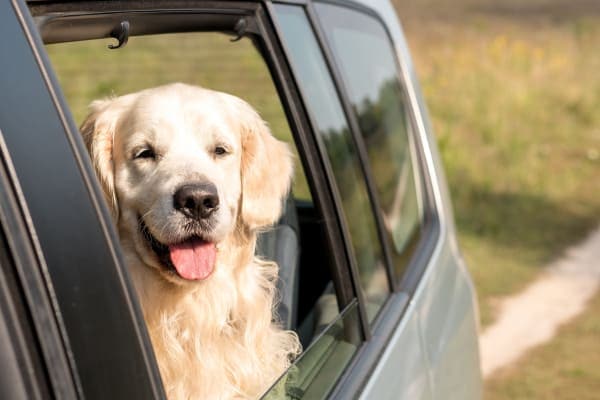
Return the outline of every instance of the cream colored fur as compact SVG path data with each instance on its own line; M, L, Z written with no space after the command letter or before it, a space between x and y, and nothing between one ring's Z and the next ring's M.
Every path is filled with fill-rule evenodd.
M95 103L81 130L117 225L127 264L136 287L167 395L171 399L256 399L283 373L301 349L295 333L283 330L272 321L277 273L276 264L257 259L254 255L257 231L275 222L281 212L282 200L289 188L292 166L287 146L273 138L264 123L249 105L235 97L184 84L173 84ZM163 269L138 231L139 215L145 217L153 235L159 238L177 234L177 226L167 198L178 185L199 177L211 177L219 189L223 209L213 231L206 233L218 244L215 270L206 280L188 282ZM151 141L162 152L155 162L132 160L129 153L134 140ZM226 160L204 154L217 140L226 144L231 153Z

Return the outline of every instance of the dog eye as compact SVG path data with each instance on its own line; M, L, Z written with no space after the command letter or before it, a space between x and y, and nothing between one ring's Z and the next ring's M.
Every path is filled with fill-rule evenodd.
M138 150L134 155L134 159L144 159L148 158L155 159L156 155L153 149L149 148L145 148Z
M224 155L228 153L226 148L222 146L216 146L214 150L214 154L220 156L220 155Z

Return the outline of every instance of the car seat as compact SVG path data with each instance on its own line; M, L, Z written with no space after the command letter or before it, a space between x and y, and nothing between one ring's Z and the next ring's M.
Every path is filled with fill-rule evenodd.
M299 240L299 225L297 211L293 197L291 193L286 200L283 214L273 228L260 234L257 241L256 254L262 258L276 262L279 267L279 277L277 285L279 303L276 310L276 319L281 322L285 329L296 329L299 276L300 245Z

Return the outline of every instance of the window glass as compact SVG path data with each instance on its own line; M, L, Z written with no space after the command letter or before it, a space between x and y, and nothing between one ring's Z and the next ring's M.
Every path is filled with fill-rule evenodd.
M348 124L316 38L312 31L303 9L297 6L275 5L282 26L284 37L298 81L305 96L305 100L317 126L318 132L326 149L340 195L343 209L357 263L360 281L367 300L367 315L370 321L374 319L389 293L389 287L374 218L366 186L355 147L348 128Z
M393 248L394 268L397 279L402 277L408 262L409 250L418 240L422 218L412 159L411 146L412 127L404 94L398 78L397 66L390 41L382 25L373 17L342 7L318 3L315 6L342 77L359 124L362 137L365 143L382 210L385 227Z
M358 308L355 300L332 322L303 354L290 370L264 395L261 399L274 400L288 399L293 400L305 399L310 400L324 399L333 388L360 345L360 334L358 330Z

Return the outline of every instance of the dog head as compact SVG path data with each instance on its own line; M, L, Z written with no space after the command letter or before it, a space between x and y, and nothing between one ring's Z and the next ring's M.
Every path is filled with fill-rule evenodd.
M247 103L231 95L182 84L171 84L107 100L92 102L91 112L82 125L81 130L123 242L134 249L137 256L147 265L156 269L168 280L180 283L186 280L203 280L211 274L218 259L218 245L237 229L255 230L273 224L281 213L282 201L289 189L292 170L291 156L286 145L273 137L264 122Z

